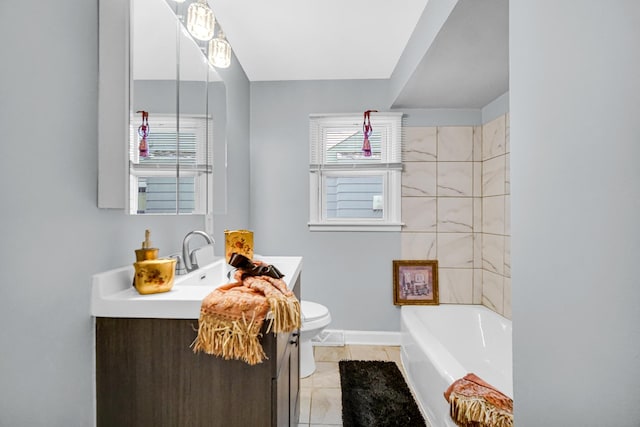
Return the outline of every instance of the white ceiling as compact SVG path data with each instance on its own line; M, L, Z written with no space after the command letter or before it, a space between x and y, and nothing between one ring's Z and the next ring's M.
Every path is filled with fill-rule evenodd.
M250 81L362 79L391 79L398 64L412 63L410 72L401 82L392 102L392 108L481 108L508 90L508 0L273 0L267 1L245 0L208 0L220 25L224 30L236 56ZM148 28L142 32L152 34L159 40L160 34L149 11L158 8L151 2L162 4L166 0L134 0L144 5ZM162 48L147 48L149 73L156 73L154 61L158 61L162 53L172 52L165 41ZM438 14L445 16L440 21L429 18ZM421 35L429 33L435 35L428 40Z
M250 81L353 79L388 79L391 74L425 7L427 0L273 0L267 1L245 0L208 0Z

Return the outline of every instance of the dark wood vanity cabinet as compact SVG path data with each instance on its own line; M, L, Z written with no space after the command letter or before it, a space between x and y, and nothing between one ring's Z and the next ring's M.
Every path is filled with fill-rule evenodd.
M189 347L196 337L197 319L98 318L96 320L96 390L98 427L217 427L267 427L294 426L298 424L299 408L299 331L285 334L263 334L262 345L268 357L263 363L252 366L240 361L223 359L200 353L195 355ZM300 298L299 278L294 290Z

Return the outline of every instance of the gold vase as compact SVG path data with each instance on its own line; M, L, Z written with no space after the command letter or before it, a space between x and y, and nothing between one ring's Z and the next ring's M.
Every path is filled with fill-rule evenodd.
M250 259L253 259L254 253L253 232L248 230L225 230L225 250L226 262L228 263L232 253L238 253Z
M176 259L156 259L141 261L134 263L135 272L134 281L134 285L137 291L141 294L149 294L166 292L172 289L174 283Z

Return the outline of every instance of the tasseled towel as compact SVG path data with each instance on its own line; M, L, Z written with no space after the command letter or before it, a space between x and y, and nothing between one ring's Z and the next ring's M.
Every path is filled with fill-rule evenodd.
M205 297L201 306L197 339L192 344L194 353L200 351L228 359L242 360L251 365L262 362L266 357L259 340L263 323L269 312L267 332L282 333L300 329L300 303L282 280L264 276L248 276L237 282L221 286Z
M452 383L444 394L445 399L449 402L451 419L459 426L464 427L513 427L513 400L474 374L470 373Z

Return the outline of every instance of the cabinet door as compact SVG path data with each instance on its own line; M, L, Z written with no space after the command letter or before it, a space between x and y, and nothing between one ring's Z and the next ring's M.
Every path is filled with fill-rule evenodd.
M299 420L299 415L300 403L299 399L300 395L300 383L299 340L300 338L298 330L292 336L290 356L290 381L289 385L290 391L290 419L293 426L297 425Z
M272 424L273 426L282 427L288 427L296 424L292 424L290 418L290 360L289 355L287 355L280 370L279 376L275 379L273 381L275 389L272 393L272 395L275 399L274 405L275 409L274 413L276 418Z

